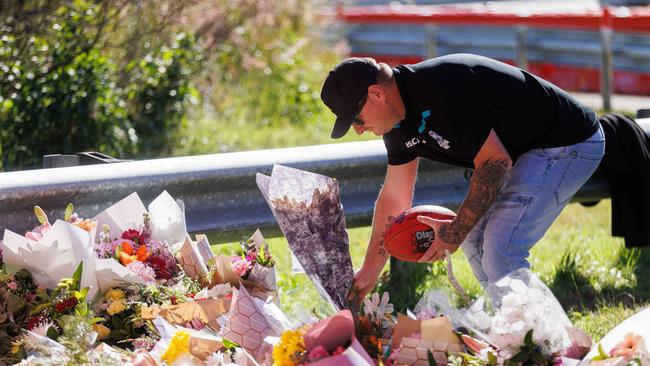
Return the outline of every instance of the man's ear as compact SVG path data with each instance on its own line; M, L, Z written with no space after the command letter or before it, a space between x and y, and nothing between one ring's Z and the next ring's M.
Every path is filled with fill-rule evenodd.
M368 97L371 98L371 97L377 99L375 100L381 101L385 100L386 96L385 90L379 85L377 84L373 84L368 87Z

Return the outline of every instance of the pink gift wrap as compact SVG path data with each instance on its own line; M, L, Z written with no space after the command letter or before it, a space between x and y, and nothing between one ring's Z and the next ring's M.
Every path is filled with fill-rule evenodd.
M341 366L364 365L375 366L374 362L356 339L354 321L352 314L349 310L343 310L338 313L317 323L308 330L303 337L307 352L320 345L324 347L330 352L334 351L338 346L345 346L351 340L350 346L341 354L324 359L310 364L320 366Z
M447 359L446 352L456 353L463 352L463 348L461 344L438 341L423 340L409 337L404 337L401 342L401 346L397 359L397 364L404 364L414 366L429 366L427 354L430 349L437 364L447 365Z

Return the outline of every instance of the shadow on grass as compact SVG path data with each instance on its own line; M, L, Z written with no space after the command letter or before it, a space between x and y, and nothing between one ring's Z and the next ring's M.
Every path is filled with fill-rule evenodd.
M598 288L594 287L593 282L601 282L602 278L589 278L581 272L576 259L575 254L568 252L564 254L553 278L549 286L562 305L565 309L583 312L597 309L600 304L615 304L630 308L650 302L650 282L646 280L650 274L650 248L634 248L630 249L622 248L614 266L624 274L634 274L636 281L616 286L612 284L603 285Z

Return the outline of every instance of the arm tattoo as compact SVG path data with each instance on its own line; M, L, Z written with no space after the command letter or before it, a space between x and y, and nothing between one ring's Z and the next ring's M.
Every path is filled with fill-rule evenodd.
M384 246L384 242L382 238L379 243L379 248L377 252L380 256L385 257L387 256L387 253Z
M445 243L455 245L460 245L475 225L490 207L496 198L509 168L506 160L501 159L495 160L489 159L476 168L471 178L469 191L460 208L457 217L450 224L444 225L439 229L439 235Z
M384 245L383 234L382 232L381 236L382 236L379 242L377 253L378 254L383 257L387 257L388 255ZM395 219L395 217L391 215L388 215L386 219L386 223L384 231L390 226Z

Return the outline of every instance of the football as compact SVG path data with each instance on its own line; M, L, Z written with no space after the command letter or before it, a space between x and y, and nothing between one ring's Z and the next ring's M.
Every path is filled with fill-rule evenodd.
M408 209L393 220L391 224L385 230L383 235L384 245L389 254L400 260L415 262L424 254L434 240L436 234L430 226L420 223L417 219L418 216L427 216L435 219L444 220L453 220L456 215L454 212L444 207L432 205L422 205Z

